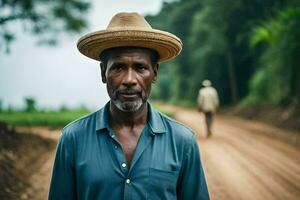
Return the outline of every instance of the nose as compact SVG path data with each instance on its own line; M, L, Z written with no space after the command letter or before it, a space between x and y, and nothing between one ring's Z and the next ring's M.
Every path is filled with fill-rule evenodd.
M128 68L128 70L127 70L122 84L128 86L132 86L137 84L136 76L135 72L132 68Z

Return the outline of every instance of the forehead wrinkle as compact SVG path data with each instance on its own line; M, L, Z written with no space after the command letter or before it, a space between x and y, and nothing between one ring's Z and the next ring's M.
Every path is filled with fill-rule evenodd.
M140 64L147 64L147 60L149 62L151 62L151 59L149 54L142 52L118 52L116 53L112 53L109 59L107 59L111 62L112 61L115 63L121 63L128 62Z

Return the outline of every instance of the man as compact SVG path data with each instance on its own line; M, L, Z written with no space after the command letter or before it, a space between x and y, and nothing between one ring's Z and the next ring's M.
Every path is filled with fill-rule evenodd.
M199 111L204 113L205 117L206 126L207 132L207 137L210 137L212 133L211 130L212 123L213 119L213 116L219 106L219 100L217 92L215 88L211 86L211 82L209 80L205 80L202 82L203 88L200 89L198 95L198 109Z
M100 61L102 82L106 84L110 100L105 107L94 113L71 123L64 128L58 145L49 194L49 200L67 200L71 199L98 200L116 200L123 199L127 200L152 199L156 200L163 199L209 199L206 183L199 155L199 151L194 135L191 130L156 111L147 101L151 90L151 84L157 80L159 62L171 59L178 55L182 47L180 39L169 33L153 29L142 16L136 13L119 13L113 17L106 30L92 33L80 38L78 45L80 52L89 57Z

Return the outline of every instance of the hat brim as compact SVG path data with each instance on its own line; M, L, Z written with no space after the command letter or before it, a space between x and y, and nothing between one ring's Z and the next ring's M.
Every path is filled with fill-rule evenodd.
M139 30L131 29L125 30L108 30L93 32L86 35L82 37L78 40L77 47L80 52L86 56L95 60L100 60L99 55L105 50L110 48L119 47L140 47L152 49L156 51L159 55L159 62L161 62L172 59L178 55L182 49L182 44L181 40L174 35L167 32L154 29L148 30Z

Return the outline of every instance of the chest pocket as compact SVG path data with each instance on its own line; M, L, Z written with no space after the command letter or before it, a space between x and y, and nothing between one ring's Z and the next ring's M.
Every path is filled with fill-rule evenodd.
M174 171L170 171L152 168L150 168L149 171L148 192L148 199L150 200L165 199L167 200L176 199L176 189L177 181L179 173L179 170Z

